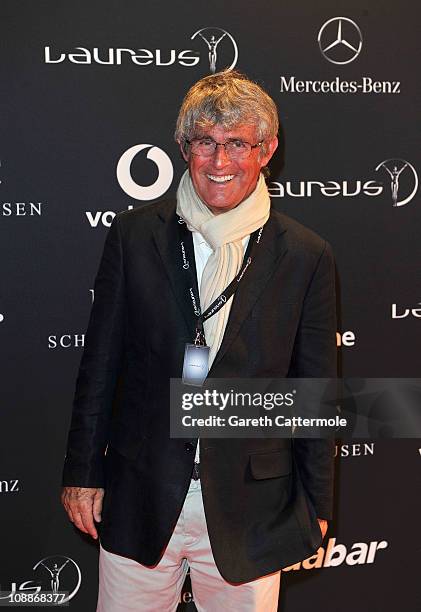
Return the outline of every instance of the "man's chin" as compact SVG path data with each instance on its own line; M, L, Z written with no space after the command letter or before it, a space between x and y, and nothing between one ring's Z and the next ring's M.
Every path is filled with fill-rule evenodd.
M238 204L234 204L230 203L228 204L225 202L216 202L218 203L213 202L209 203L205 202L205 205L215 214L220 214L224 212L228 212L230 210L234 209L239 203Z

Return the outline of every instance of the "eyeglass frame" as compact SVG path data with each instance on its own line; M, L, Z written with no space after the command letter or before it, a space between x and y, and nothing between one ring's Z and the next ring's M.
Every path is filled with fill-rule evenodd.
M192 155L197 155L203 157L210 157L215 154L218 146L223 146L226 155L231 159L233 159L228 153L226 149L226 145L233 142L238 141L250 146L250 150L247 156L239 159L248 159L250 156L253 149L261 146L264 142L264 140L252 145L252 144L239 138L233 138L228 140L223 143L216 142L213 138L207 137L200 138L196 138L189 140L185 139L184 143L186 143L190 146L195 141L200 140L204 140L209 139L215 146L213 152L208 156L195 153L191 150Z

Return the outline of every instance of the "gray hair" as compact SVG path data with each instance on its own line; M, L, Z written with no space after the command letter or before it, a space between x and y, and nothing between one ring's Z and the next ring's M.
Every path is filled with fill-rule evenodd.
M175 133L175 140L185 147L186 141L192 140L199 130L219 125L226 129L232 129L235 125L246 124L256 125L256 137L260 141L273 139L278 134L279 124L277 108L272 98L257 84L249 79L244 75L236 71L226 70L215 74L204 77L194 84L187 93L184 99L178 116Z

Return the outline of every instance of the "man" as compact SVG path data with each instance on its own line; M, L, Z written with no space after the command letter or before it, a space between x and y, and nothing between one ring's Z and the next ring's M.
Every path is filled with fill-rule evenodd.
M280 569L312 554L320 544L331 514L333 447L327 440L253 439L171 439L169 433L169 378L182 376L186 343L206 343L211 377L332 377L336 373L334 265L329 245L314 233L272 209L263 173L277 146L278 118L275 103L260 87L239 73L227 71L200 79L186 95L177 121L176 138L188 167L180 182L176 201L169 200L117 214L108 235L95 286L95 297L77 383L64 475L62 499L71 520L81 530L101 539L98 611L121 612L131 610L174 610L189 565L195 603L199 611L233 610L271 612L277 609ZM212 308L231 281L237 279L235 294L218 309Z

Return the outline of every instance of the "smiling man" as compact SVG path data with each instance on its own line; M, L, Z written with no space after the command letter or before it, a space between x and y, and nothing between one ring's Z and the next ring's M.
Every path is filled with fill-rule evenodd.
M180 109L175 136L188 167L180 180L176 198L117 214L108 235L95 285L95 297L77 382L63 481L62 500L71 520L81 530L100 540L98 612L175 611L189 567L195 604L199 612L273 612L277 610L281 568L313 555L324 537L332 505L333 445L329 440L281 439L172 439L169 434L169 379L183 376L188 344L196 343L212 378L332 377L336 372L334 265L330 247L322 238L272 208L263 173L277 146L278 117L275 103L262 88L239 73L226 71L200 79L188 92Z
M278 144L276 135L266 142L256 142L256 129L254 125L240 125L232 129L227 129L219 125L215 125L206 129L200 130L201 134L190 141L182 140L182 153L189 166L189 173L196 192L213 214L219 214L230 210L236 207L246 199L255 189L262 167L266 165L272 156ZM262 149L264 144L264 154Z

